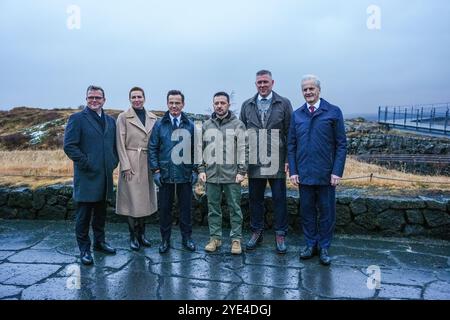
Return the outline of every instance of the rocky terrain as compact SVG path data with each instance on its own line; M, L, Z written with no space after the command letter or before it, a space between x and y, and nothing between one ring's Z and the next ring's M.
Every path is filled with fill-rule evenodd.
M58 109L46 109L23 107L14 108L9 111L0 111L0 150L39 150L58 149L62 148L65 124L70 115L80 110L82 106L77 109L64 108ZM450 155L450 139L446 137L432 137L386 129L383 125L360 118L345 120L345 124L348 141L348 154L353 155L392 154L426 155ZM403 162L376 162L390 168L407 172L432 175L438 174L443 175L450 175L450 164L440 162L437 166L432 163L404 163ZM187 113L191 119L203 121L209 117L205 115ZM122 110L114 110L106 109L107 113L116 118ZM165 111L153 111L160 118ZM370 161L366 159L358 159L364 161Z
M17 107L7 111L0 111L0 150L40 150L57 149L62 148L64 132L64 128L70 115L81 110L81 108L75 109L66 108L56 109L46 109L23 107ZM108 114L115 118L124 110L105 109ZM189 114L192 119L199 120L205 119L207 116ZM165 111L151 111L161 118Z

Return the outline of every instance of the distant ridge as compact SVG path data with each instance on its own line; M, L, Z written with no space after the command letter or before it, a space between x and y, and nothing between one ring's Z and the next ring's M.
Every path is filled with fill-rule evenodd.
M68 119L71 114L81 111L85 107L73 108L62 108L48 109L20 106L7 111L0 111L0 150L17 150L40 149L57 149L62 147L64 134L64 129ZM187 113L188 117L194 121L203 121L209 118L209 115ZM126 110L119 110L106 108L105 112L114 118ZM149 110L161 118L167 110L159 111Z
M350 113L348 114L344 113L343 115L345 119L352 119L359 118L363 118L367 121L378 121L378 113Z

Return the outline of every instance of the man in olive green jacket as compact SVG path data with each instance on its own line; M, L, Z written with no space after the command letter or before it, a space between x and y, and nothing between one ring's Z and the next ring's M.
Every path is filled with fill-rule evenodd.
M230 98L226 92L217 92L213 98L214 113L211 118L203 124L203 162L198 168L200 181L206 182L206 192L208 200L208 221L210 233L210 239L204 250L208 252L214 252L222 245L222 213L221 208L222 194L224 191L230 210L230 222L231 226L230 237L232 241L231 248L231 254L241 254L242 226L242 214L240 206L241 196L241 188L240 184L245 178L247 167L247 153L244 124L229 110L230 106Z

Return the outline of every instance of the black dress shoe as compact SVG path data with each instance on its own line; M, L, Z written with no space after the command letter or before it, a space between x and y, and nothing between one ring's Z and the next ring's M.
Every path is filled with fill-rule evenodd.
M263 232L262 230L258 230L258 231L253 232L251 237L249 241L247 242L246 247L247 250L254 250L258 244L262 242L263 238Z
M87 251L82 254L81 255L81 260L82 264L87 265L92 265L93 263L93 259L90 252L88 251Z
M322 249L320 250L319 259L321 264L326 266L330 265L331 261L331 259L328 253L327 249Z
M134 251L139 251L140 247L140 244L137 237L133 236L131 236L130 239L130 248Z
M300 259L309 259L316 255L317 253L317 249L314 245L314 247L310 246L306 246L300 253Z
M183 247L192 252L194 252L196 250L196 246L193 240L189 238L187 239L183 239L182 242Z
M165 253L169 250L170 246L170 242L167 240L163 240L160 245L159 248L159 253L161 254Z
M150 241L146 239L144 234L141 234L138 239L140 244L141 245L146 247L150 247L151 245Z
M285 242L285 236L280 235L276 235L276 249L277 253L281 254L285 254L287 252L287 248Z
M94 250L102 252L108 254L116 254L116 250L115 249L105 242L99 242L101 243L96 243L94 246Z

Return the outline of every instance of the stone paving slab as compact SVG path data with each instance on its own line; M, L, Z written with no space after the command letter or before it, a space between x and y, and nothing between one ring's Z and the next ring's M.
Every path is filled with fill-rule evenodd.
M259 300L275 300L274 296L278 300L314 300L319 298L305 290L301 289L289 289L274 287L261 286L245 284L242 284L231 291L226 298L234 300L243 300L254 299L254 297L258 297Z
M59 270L62 267L58 265L42 264L30 264L8 263L2 263L0 266L0 284L12 285L27 286L34 284L47 278Z
M207 300L211 299L218 300L224 300L232 289L237 285L234 283L217 281L197 280L185 278L173 277L164 277L160 283L159 294L158 298L165 300Z
M15 286L9 285L0 285L0 299L2 299L6 297L19 295L23 289L23 288Z
M449 282L437 281L436 281L427 286L426 285L425 291L423 295L423 298L429 300L431 299L436 300L449 300L450 298L450 287Z
M13 255L17 252L13 251L0 251L0 262L5 259L12 255Z
M116 255L107 255L93 251L94 266L84 266L80 264L74 232L74 222L65 221L1 220L0 225L0 299L5 300L99 300L108 299L135 300L315 300L328 299L450 299L450 242L424 239L377 238L370 236L336 236L330 251L333 259L330 267L321 266L317 257L304 261L298 260L302 241L298 234L288 234L288 254L280 255L275 252L273 233L266 232L263 243L255 250L238 255L230 254L230 239L226 235L220 250L210 255L203 249L209 238L207 227L194 228L193 239L198 243L196 252L188 252L181 246L178 226L173 227L171 248L167 254L158 254L159 228L153 225L148 226L147 235L153 246L135 252L130 249L128 230L126 224L107 224L106 229L106 240L118 249ZM379 279L373 272L374 268L379 271ZM248 239L249 233L244 233L244 239ZM224 230L225 236L230 230Z
M317 265L308 265L302 272L302 286L312 294L326 298L339 299L365 299L374 298L375 294L375 289L367 288L367 276L365 275L358 269L344 266L338 266L332 265L326 268L317 268Z
M420 299L421 297L422 288L420 287L405 286L397 285L389 285L387 284L382 286L378 295L379 298L388 299Z
M55 264L59 264L72 263L76 261L76 257L62 254L54 250L47 250L49 249L42 250L38 250L30 249L28 250L24 250L18 253L8 257L8 262L19 263L40 263Z

